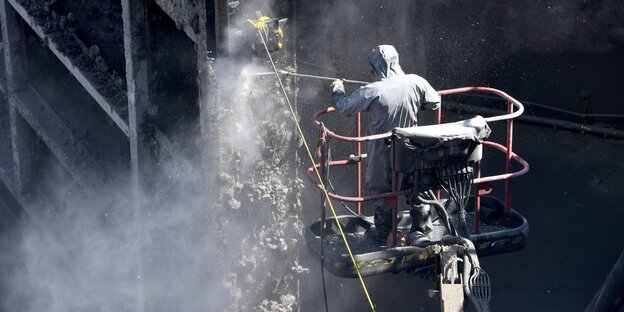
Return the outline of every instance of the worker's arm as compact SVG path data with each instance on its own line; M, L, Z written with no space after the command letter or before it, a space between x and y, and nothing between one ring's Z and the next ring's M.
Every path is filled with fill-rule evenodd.
M422 79L421 90L422 88L422 99L423 99L422 103L421 110L435 110L440 108L441 98L435 89L424 79Z
M360 88L351 95L347 96L344 89L344 86L341 81L336 81L332 83L333 89L331 98L332 102L332 106L336 108L340 113L348 115L369 110L368 109L375 98L374 91L366 86Z

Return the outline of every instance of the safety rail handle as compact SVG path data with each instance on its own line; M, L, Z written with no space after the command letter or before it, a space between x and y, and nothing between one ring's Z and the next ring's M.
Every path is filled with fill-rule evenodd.
M523 175L528 172L530 167L527 161L522 158L515 153L511 152L511 159L522 165L522 169L518 171L512 173L508 173L472 179L472 183L475 184L504 180L505 180ZM484 145L493 147L504 153L508 152L507 148L501 144L490 141L484 141L483 143Z
M485 183L509 179L523 175L529 171L529 163L521 157L514 153L512 153L512 159L523 167L516 172L471 179L473 184ZM347 202L364 202L372 200L396 197L406 195L410 192L408 190L397 192L390 192L377 194L366 196L348 196L340 195L328 191L328 194L331 198ZM307 176L320 190L322 186L314 175L314 167L307 168ZM358 163L348 160L339 160L329 161L328 165L331 166L355 165ZM489 141L484 141L483 144L494 148L504 153L507 153L507 148L500 144ZM315 166L320 169L320 163Z
M363 142L376 140L390 137L393 134L390 132L362 137L351 137L339 135L328 129L323 127L320 121L316 119L321 115L337 111L334 107L328 107L328 108L318 111L313 115L312 121L319 130L324 131L331 137L342 141L349 142Z
M484 118L486 122L490 122L508 120L513 119L521 115L524 111L524 106L518 101L504 92L500 90L492 88L484 87L464 87L458 88L438 91L438 95L449 95L465 93L472 92L476 92L489 93L497 95L503 100L507 102L512 104L517 110L513 112L506 114L497 116L487 117Z
M494 94L511 104L518 110L507 114L497 116L487 117L484 118L486 122L492 122L497 121L510 120L519 116L524 112L524 106L518 101L501 90L485 87L464 87L452 89L441 90L437 93L442 96L472 92L478 92ZM326 128L324 130L329 136L336 139L347 142L363 142L387 138L391 136L393 132L389 132L361 137L350 137L337 134ZM330 107L317 111L313 116L312 122L319 130L323 130L321 123L318 119L319 116L336 111L334 107Z
M335 193L328 190L327 193L331 198L347 202L364 202L379 199L390 198L409 194L409 190L397 192L391 192L375 194L367 196L349 196L339 195ZM318 181L318 180L314 175L314 167L308 167L306 173L309 180L315 184L317 188L322 189L322 185ZM348 160L338 160L334 161L329 161L327 165L331 166L354 165L357 163ZM320 168L320 164L316 164L316 168Z

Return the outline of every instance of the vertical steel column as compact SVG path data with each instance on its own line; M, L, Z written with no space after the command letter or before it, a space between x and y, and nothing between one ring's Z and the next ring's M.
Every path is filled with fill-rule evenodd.
M217 81L216 59L225 55L227 50L224 46L225 35L224 33L227 28L229 18L227 14L227 2L222 0L215 0L211 1L199 1L198 5L199 13L199 33L196 42L196 48L198 60L198 77L200 128L201 133L202 171L205 178L206 191L211 200L206 202L207 208L213 210L216 216L211 227L214 229L215 244L219 246L218 251L222 252L225 247L224 242L223 221L220 216L228 214L224 205L219 205L221 195L220 184L215 180L223 164L222 153L224 141L223 129L219 125L223 123L223 107Z
M0 1L0 16L2 23L2 30L6 71L7 93L14 95L17 91L25 86L26 72L25 39L23 32L23 23L18 13L14 11L10 5L4 0Z
M131 163L131 181L133 196L138 196L139 192L147 190L145 178L152 167L150 149L145 142L143 130L149 104L148 72L149 68L149 28L147 14L147 0L122 0L122 12L124 35L125 62L127 86L129 135Z
M143 130L149 104L148 72L149 68L149 31L147 7L147 0L122 0L122 13L124 36L124 50L127 86L129 136L131 164L131 184L133 201L134 223L137 235L142 236L146 235L143 228L142 221L144 204L142 198L142 193L151 191L147 186L147 175L152 166L150 149L145 142L145 134ZM144 311L146 302L143 279L137 279L136 285L135 306L133 310L138 311ZM140 251L135 262L137 276L143 277L144 264ZM140 249L140 246L134 247Z
M200 120L204 159L209 159L214 165L204 168L206 176L211 177L216 176L216 170L220 163L221 135L219 128L213 126L220 123L222 118L219 113L222 109L222 103L217 84L217 73L215 67L216 58L227 55L227 49L225 45L227 28L229 21L227 1L223 0L215 0L211 1L200 1L199 8L200 27L196 42L196 47L198 59L198 79Z
M215 12L214 17L216 51L218 56L225 56L227 53L227 47L228 35L227 28L229 24L228 0L214 0L214 8Z
M19 90L25 87L26 81L26 70L25 39L23 33L21 18L11 7L5 0L0 0L0 16L2 23L5 65L6 69L6 84L7 98L9 106L11 137L12 146L13 166L14 191L17 198L23 200L34 176L34 169L33 165L35 156L32 151L35 138L33 133L26 122L22 117L17 109L16 95Z
M506 174L511 171L511 163L513 151L513 119L509 119L507 122L507 143L506 166ZM510 191L511 193L510 177L505 180L506 187L505 188L505 209L507 210L511 209L511 202ZM508 112L509 114L513 113L513 109L514 107L512 102L508 102Z

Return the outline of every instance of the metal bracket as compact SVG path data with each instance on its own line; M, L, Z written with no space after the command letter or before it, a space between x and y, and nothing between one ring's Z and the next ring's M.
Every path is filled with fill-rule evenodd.
M439 274L438 277L441 311L446 312L459 312L463 311L464 301L464 290L462 277L459 270L458 264L459 260L458 253L462 247L458 246L441 246L441 248L436 251L438 255Z

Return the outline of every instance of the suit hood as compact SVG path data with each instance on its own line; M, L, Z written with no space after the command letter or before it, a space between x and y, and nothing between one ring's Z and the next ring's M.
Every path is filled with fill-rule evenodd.
M396 76L405 75L401 68L399 64L399 60L398 53L395 48L391 45L380 45L371 51L368 56L372 71L378 81L383 79L392 77Z

